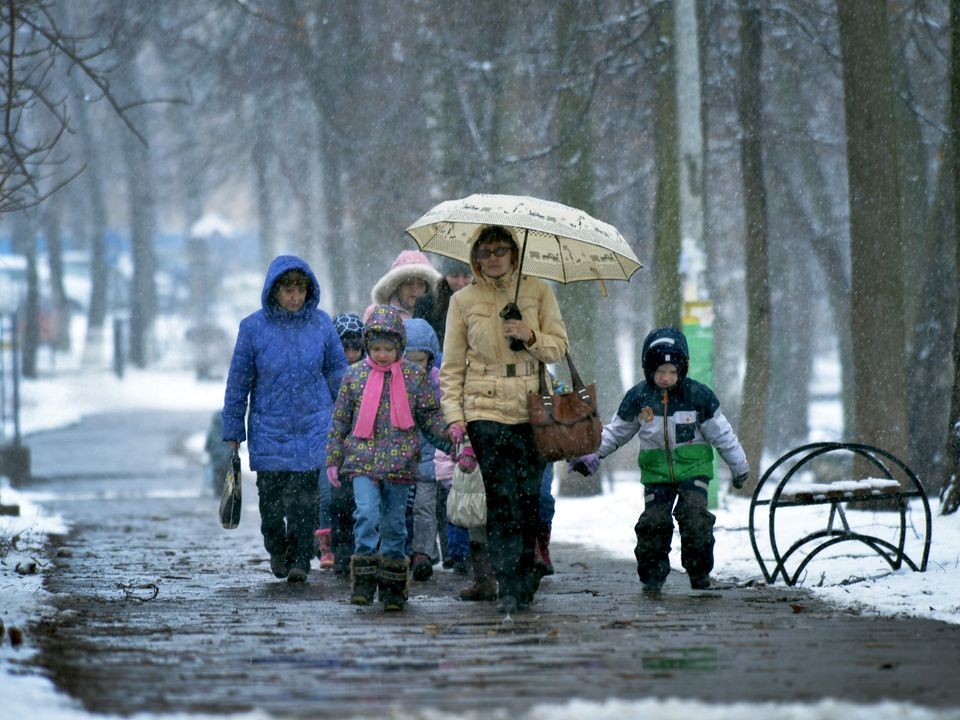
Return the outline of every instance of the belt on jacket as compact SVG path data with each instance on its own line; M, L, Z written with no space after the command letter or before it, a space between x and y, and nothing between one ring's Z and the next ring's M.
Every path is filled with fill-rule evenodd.
M535 361L524 361L526 362L503 364L484 365L477 363L471 363L471 367L486 375L494 375L504 377L516 377L536 374L538 371L538 363Z

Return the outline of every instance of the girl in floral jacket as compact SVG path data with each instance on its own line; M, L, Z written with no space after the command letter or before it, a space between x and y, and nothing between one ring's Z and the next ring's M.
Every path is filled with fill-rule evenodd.
M364 326L364 341L368 358L349 367L343 379L335 406L327 444L327 475L334 488L339 486L341 476L352 477L357 509L355 513L355 551L351 561L351 603L365 605L372 602L378 586L385 610L401 610L406 599L408 563L404 550L406 536L405 509L410 485L416 481L420 451L420 430L439 448L449 452L450 444L445 435L445 425L435 390L423 369L403 357L406 335L400 313L390 306L380 305L374 308Z

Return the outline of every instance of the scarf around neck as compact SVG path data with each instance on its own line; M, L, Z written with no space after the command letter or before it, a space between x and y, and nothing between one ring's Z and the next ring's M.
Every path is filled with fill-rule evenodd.
M401 429L409 429L415 426L407 395L402 363L399 359L385 368L379 366L367 356L366 362L371 371L364 388L357 419L352 434L359 438L368 439L373 437L374 424L382 396L385 374L391 373L390 394L390 413L392 426Z

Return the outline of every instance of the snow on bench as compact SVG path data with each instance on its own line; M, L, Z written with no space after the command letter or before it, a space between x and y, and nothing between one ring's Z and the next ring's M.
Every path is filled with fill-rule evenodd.
M901 488L899 482L895 480L879 478L870 478L862 480L839 481L828 483L806 483L783 488L780 497L780 501L803 503L809 503L830 500L855 500L900 493Z

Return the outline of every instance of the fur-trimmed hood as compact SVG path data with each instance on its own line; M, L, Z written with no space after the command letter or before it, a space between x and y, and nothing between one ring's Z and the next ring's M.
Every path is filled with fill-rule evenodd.
M396 258L389 271L378 280L371 292L371 301L375 304L387 304L404 281L413 278L421 278L427 285L428 289L432 289L441 277L440 273L434 268L424 253L413 250L403 250Z

